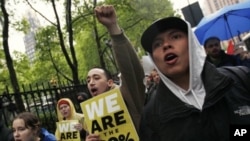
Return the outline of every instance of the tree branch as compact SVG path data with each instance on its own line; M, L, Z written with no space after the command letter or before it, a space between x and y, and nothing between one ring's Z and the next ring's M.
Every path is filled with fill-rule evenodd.
M25 0L30 7L37 13L50 23L55 26L57 25L51 21L47 18L41 13L33 7L31 3L27 0Z

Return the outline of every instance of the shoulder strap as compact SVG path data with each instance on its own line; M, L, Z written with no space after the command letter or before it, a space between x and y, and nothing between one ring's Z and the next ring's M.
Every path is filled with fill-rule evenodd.
M247 89L250 93L250 72L249 68L248 68L244 66L226 66L218 68L219 71L229 76L236 81L243 85L243 87Z

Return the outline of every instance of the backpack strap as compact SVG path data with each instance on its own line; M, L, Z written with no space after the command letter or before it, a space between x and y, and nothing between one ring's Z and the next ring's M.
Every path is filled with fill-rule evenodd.
M224 74L225 74L230 77L234 80L238 82L245 88L246 88L249 93L250 93L250 71L248 67L242 66L224 66L216 69L218 69L218 70Z

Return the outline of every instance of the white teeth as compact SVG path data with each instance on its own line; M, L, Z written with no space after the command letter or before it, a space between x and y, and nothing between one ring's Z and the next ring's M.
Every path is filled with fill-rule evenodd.
M174 58L176 56L174 54L170 54L166 56L166 60L170 60Z
M173 57L175 55L170 54L172 55L168 55L167 58L167 59Z

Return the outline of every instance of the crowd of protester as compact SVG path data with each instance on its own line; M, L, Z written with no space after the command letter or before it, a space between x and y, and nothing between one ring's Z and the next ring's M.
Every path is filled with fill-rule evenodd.
M96 7L94 11L97 19L107 30L112 40L112 48L120 71L119 78L119 86L114 82L109 71L103 68L95 67L89 70L87 76L87 85L91 98L87 94L82 92L76 95L79 103L113 89L119 89L122 95L132 119L133 123L141 141L162 141L203 140L207 141L216 140L229 140L230 125L238 124L243 125L250 125L250 93L240 85L232 79L224 74L220 73L216 68L224 66L243 66L250 67L250 59L247 57L242 58L240 53L236 55L228 55L221 48L220 39L216 37L210 37L205 42L204 47L200 45L193 32L188 22L176 17L166 17L153 22L143 33L141 39L142 46L149 55L154 65L154 69L149 74L145 74L140 61L132 45L122 29L118 24L116 13L114 7L110 5ZM4 125L0 118L0 137L7 141L18 140L27 141L62 141L61 137L57 128L55 133L49 133L46 129L42 128L39 120L34 114L27 112L18 114L13 121L11 131ZM64 122L68 120L76 120L77 122L74 127L80 134L81 141L100 141L102 140L97 133L91 133L87 130L83 114L76 112L71 100L67 98L62 98L57 103L57 110L58 122ZM243 116L234 111L240 110L244 106L249 108Z

